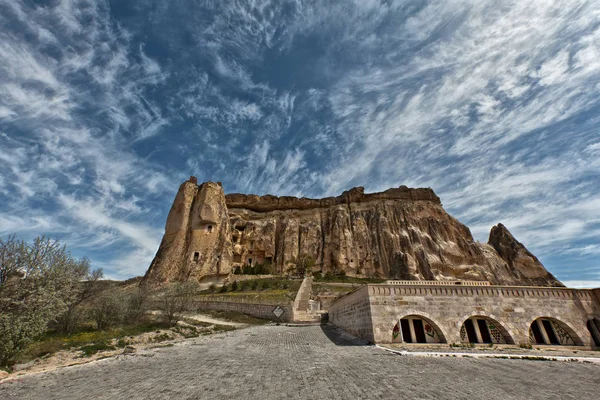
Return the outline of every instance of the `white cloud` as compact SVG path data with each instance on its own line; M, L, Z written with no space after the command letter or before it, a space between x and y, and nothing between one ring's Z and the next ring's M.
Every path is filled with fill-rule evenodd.
M128 250L118 254L124 261L105 261L107 265L138 273L146 267L130 267L147 261L158 241L163 220L147 222L160 214L154 209L168 203L184 172L226 182L239 190L286 195L335 195L356 184L377 191L402 184L434 187L449 211L468 224L477 239L486 241L490 226L503 221L536 255L553 255L560 249L580 249L579 255L593 256L594 249L576 243L600 241L597 182L600 177L597 110L600 77L599 14L593 2L583 2L576 7L566 1L452 2L432 1L408 9L405 2L358 1L344 4L264 1L180 5L163 3L149 19L150 26L173 10L193 45L172 42L182 34L172 20L164 20L164 37L158 46L175 46L167 62L152 58L150 48L136 42L133 34L111 19L108 4L90 1L63 1L37 8L16 1L0 0L0 22L9 18L36 40L26 41L9 29L0 34L0 130L10 133L0 137L1 180L0 194L19 194L0 211L7 226L18 228L19 222L42 227L27 215L20 221L8 217L24 202L35 200L60 205L57 218L93 246L126 242ZM277 71L271 63L287 66L292 71ZM165 167L156 163L155 152L165 160ZM299 45L306 46L296 59L293 53ZM139 156L133 148L153 149ZM174 136L162 141L165 131Z
M566 280L562 282L564 283L566 287L573 288L581 289L586 288L600 288L600 280Z
M1 193L6 199L0 209L0 234L16 233L29 237L44 233L62 236L80 251L93 251L99 247L119 243L122 257L127 258L126 251L152 253L157 248L161 230L145 225L143 219L156 214L139 205L140 197L155 198L171 185L163 171L131 151L129 144L160 134L160 129L169 124L169 119L161 115L160 109L145 99L144 88L161 83L167 76L158 63L144 53L142 48L131 49L129 34L111 21L107 3L83 1L63 1L43 7L9 1L0 1L0 10L11 10L0 14L0 23L7 28L0 32L0 121L0 155ZM13 26L34 33L40 40L28 40ZM144 266L138 265L136 274L143 272Z

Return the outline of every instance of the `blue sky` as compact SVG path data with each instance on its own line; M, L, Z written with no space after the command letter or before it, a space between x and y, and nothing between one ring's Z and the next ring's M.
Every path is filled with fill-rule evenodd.
M446 210L470 227L475 238L486 243L491 226L501 221L561 280L571 286L600 286L600 4L596 1L316 1L104 1L98 0L32 1L0 0L0 236L14 233L27 240L41 233L60 238L77 255L87 255L113 279L144 274L160 242L167 213L179 184L190 176L222 182L227 192L310 196L336 195L356 185L376 192L393 186L432 187L441 198Z

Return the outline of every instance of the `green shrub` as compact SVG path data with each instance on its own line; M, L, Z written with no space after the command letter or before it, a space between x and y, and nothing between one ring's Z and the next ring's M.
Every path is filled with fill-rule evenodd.
M80 349L83 353L83 356L88 356L88 357L101 351L106 351L115 350L117 349L113 346L112 346L105 342L101 342L99 343L95 343L81 347Z
M117 290L107 290L95 299L90 309L90 314L98 330L104 330L113 326L117 325L123 321L127 312L127 306L126 299L121 291Z
M219 293L224 293L228 291L228 286L229 285L225 284L220 288Z
M231 291L237 291L238 289L238 282L236 281L234 281L231 286Z

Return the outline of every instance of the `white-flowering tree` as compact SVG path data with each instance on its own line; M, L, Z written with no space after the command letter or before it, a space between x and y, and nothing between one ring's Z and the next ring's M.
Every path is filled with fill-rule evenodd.
M49 322L59 320L82 298L82 291L86 290L83 281L93 276L97 281L102 275L101 270L91 271L89 260L74 258L58 241L43 237L36 238L31 245L12 236L5 240L0 239L0 365L10 364L19 353L33 340L46 332Z

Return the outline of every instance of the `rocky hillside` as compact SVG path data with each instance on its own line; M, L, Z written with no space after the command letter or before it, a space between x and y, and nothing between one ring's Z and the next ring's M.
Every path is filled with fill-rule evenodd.
M144 279L161 282L229 275L236 266L264 264L277 273L285 273L298 254L308 254L316 260L314 271L344 272L352 276L415 280L487 280L493 284L562 286L524 246L519 243L502 224L493 227L488 244L475 242L468 228L446 212L439 199L431 189L411 189L404 186L366 195L362 187L353 188L339 196L320 199L232 194L224 195L220 183L207 182L199 185L192 178L181 186L168 217L165 234L159 250Z

